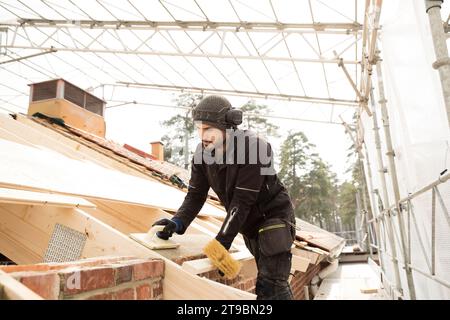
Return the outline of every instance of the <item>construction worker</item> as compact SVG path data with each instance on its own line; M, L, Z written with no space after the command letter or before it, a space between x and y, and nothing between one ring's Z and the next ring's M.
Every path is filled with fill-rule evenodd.
M289 195L273 169L273 157L269 143L249 131L238 130L237 126L242 122L242 111L233 108L226 98L214 95L203 98L193 110L193 118L201 140L192 160L191 175L187 194L182 205L172 219L162 219L153 225L165 225L164 229L157 234L160 238L167 239L175 233L183 234L201 209L207 198L209 187L213 189L226 209L227 214L216 240L228 251L238 232L242 234L247 247L255 258L258 270L255 292L258 299L293 299L292 293L288 280L291 268L291 248L295 235L295 218L292 204Z

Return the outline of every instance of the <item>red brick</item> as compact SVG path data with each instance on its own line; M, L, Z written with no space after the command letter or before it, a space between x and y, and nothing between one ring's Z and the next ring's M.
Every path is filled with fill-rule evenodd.
M60 273L63 284L63 291L65 295L69 295L76 294L82 292L105 288L109 287L114 286L115 282L115 277L113 268L109 267L105 268L101 267L94 268L82 269L75 271L67 271Z
M53 300L57 300L59 296L60 278L56 273L46 273L48 274L40 273L36 274L30 273L29 275L25 274L20 276L20 282L39 295L44 299Z
M158 282L154 284L153 284L152 288L152 292L151 297L155 299L162 299L163 291L162 282Z
M136 287L136 300L148 300L152 298L152 289L151 285L147 284L146 284Z
M129 288L114 292L113 295L115 300L134 300L135 298L134 292L135 293L134 289L130 288Z
M101 294L96 294L86 299L87 300L112 300L113 298L113 294L111 293L105 293Z
M115 270L115 280L116 285L118 285L122 283L131 281L132 279L132 267L128 265L123 265L125 266L121 266L114 268Z
M148 261L140 263L137 263L133 265L133 279L136 280L142 280L150 278L162 277L164 273L164 262L161 260L151 260L153 261Z
M244 290L248 291L248 290L254 286L254 279L246 279L248 280L244 282Z

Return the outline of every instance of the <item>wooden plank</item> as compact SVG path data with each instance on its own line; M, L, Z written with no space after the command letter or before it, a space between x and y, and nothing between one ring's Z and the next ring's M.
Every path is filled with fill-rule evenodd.
M1 127L0 128L0 137L3 139L5 139L10 141L19 143L31 146L33 146L33 144L27 141L21 137L13 133L8 131ZM5 117L5 115L1 114L0 115L0 120L1 118L1 117Z
M242 265L241 272L240 270L240 275L245 279L251 278L255 278L256 277L258 272L256 263L255 259L247 259L249 260L245 260L241 261Z
M315 300L384 300L385 298L380 292L370 293L363 293L361 289L371 285L369 279L359 278L351 278L335 279L331 279L325 278L322 282L314 299Z
M160 209L143 206L121 203L105 200L90 200L98 207L95 209L84 209L84 211L113 227L117 230L125 234L136 233L143 233L147 232L155 221L164 218L171 218L171 215Z
M71 138L64 135L52 129L38 123L24 116L18 115L16 120L11 119L5 120L0 117L0 123L2 127L7 128L9 132L14 132L22 137L24 141L28 141L32 142L34 146L41 146L55 151L73 159L88 161L93 162L104 167L117 170L127 174L154 180L149 175L137 170L133 169L126 165L101 153L96 150L85 145L79 141L77 141L75 136ZM1 139L4 135L0 135Z
M89 197L102 200L103 199L125 203L143 205L165 209L178 210L186 196L185 192L179 190L161 183L124 174L117 171L108 169L92 163L81 162L47 150L42 150L0 139L0 186L42 192L48 192L73 196ZM223 216L225 212L206 203L202 209L201 214Z
M123 164L130 161L126 159L119 159L108 156L95 149L86 146L74 140L76 136L69 138L53 130L35 122L23 116L18 116L17 121L6 115L0 115L0 127L4 129L0 133L0 138L5 138L9 140L23 144L33 145L45 147L46 149L53 150L60 154L75 160L87 160L103 167L120 171L131 175L162 184L183 194L184 192L168 184L163 183L154 179L146 169L138 168L132 168L127 164ZM225 214L222 208L217 208L207 202L199 215L212 215L224 218ZM96 145L96 148L103 149Z
M158 249L158 253L171 260L190 259L193 257L197 257L204 256L203 249L206 245L213 237L207 235L201 234L197 234L187 233L182 235L174 235L171 239L175 242L180 244L180 247L175 249L159 250Z
M154 238L147 233L133 233L129 235L129 237L134 240L148 248L154 250L158 250L158 251L171 249L172 250L176 250L180 245L179 243L175 242L171 239L166 240L162 240L157 238L158 243L155 243L155 242Z
M17 243L16 249L21 251L25 249L35 252L39 259L28 257L23 261L19 261L24 255L18 254L14 251L10 252L10 258L14 261L20 263L37 263L42 261L42 256L46 249L41 246L32 246L33 243L47 243L55 224L59 223L83 233L88 236L81 258L116 255L117 256L135 256L139 258L159 258L165 260L165 275L163 283L164 299L254 299L255 295L206 279L200 278L185 271L180 266L152 250L148 249L80 209L49 207L17 205L13 204L0 204L0 210L4 210L0 214L0 232L5 234ZM36 230L35 234L23 233L24 226L31 230ZM16 219L5 219L4 211ZM3 245L0 240L0 249ZM22 227L17 230L20 223Z
M172 215L161 209L145 206L122 203L106 200L94 200L87 198L98 207L94 210L90 209L84 209L90 214L107 223L123 233L128 234L142 232L147 232L155 221L164 218L172 219ZM209 228L205 228L204 225L200 219L196 218L191 224L186 233L195 234L205 234L214 237L218 232L211 232Z
M29 264L42 262L50 237L52 229L48 233L35 226L24 221L30 211L31 206L12 204L0 204L0 252L16 263L19 264ZM48 207L43 210L50 212L56 207ZM67 210L62 207L61 210ZM34 207L37 208L44 208L42 207Z
M305 241L312 245L324 250L330 252L339 248L345 244L345 239L339 237L334 234L309 223L300 219L296 218L296 223L300 230L297 230L296 233L297 239Z
M202 259L187 261L182 264L182 269L193 274L199 274L218 269L211 263L210 258L206 258ZM239 261L248 260L253 259L253 257L249 251L238 251L240 252L231 253L232 258Z
M306 272L310 263L310 260L306 258L298 256L293 254L292 257L292 263L291 270L294 270L302 272Z
M0 188L0 202L3 203L29 204L36 205L64 207L95 208L97 207L88 201L81 198L45 193L41 193L21 190L13 189Z
M164 218L170 219L172 215L164 211L159 209L133 205L115 203L110 201L102 200L93 200L92 202L98 207L95 209L85 209L83 210L113 227L119 231L126 234L147 232L155 221ZM173 234L173 239L182 245L177 249L163 250L158 250L159 253L169 259L176 260L194 256L201 255L204 247L208 241L215 237L220 229L221 222L217 220L217 226L210 222L204 220L215 219L210 217L195 218L184 235ZM239 234L233 243L233 247L245 246L242 236Z
M324 255L319 254L315 252L313 252L303 249L296 248L292 248L291 251L293 255L294 255L308 259L309 259L310 263L314 265L318 264L324 257Z
M27 141L33 141L34 145L38 145L56 151L74 159L85 159L96 163L102 166L120 171L124 173L162 183L178 190L169 181L157 179L149 169L128 159L118 155L114 152L93 142L80 137L60 127L44 123L39 123L34 120L19 114L16 120L9 118L5 124L0 117L0 126L6 126L9 131L17 132L20 136L24 138L21 142L23 144ZM185 182L189 180L187 171L165 161L164 166L174 168L172 169L179 177L181 173ZM216 202L208 199L207 202L215 206ZM211 194L217 197L214 192L210 190ZM223 206L219 206L219 210L223 210ZM23 126L18 128L19 124ZM225 215L221 218L224 219Z
M0 292L3 291L3 299L12 300L43 300L43 298L15 279L0 269Z
M360 289L361 293L366 294L378 293L378 288L374 288L364 287L366 288L362 288Z
M368 254L370 253L364 253L362 254L341 254L339 257L339 262L341 263L360 262L367 262L368 259L370 255Z

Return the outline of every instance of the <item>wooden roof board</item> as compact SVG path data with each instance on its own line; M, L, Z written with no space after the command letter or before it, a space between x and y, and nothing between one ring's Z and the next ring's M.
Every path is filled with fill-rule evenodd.
M296 218L296 224L301 229L296 231L296 237L301 240L305 241L312 245L324 250L331 252L337 250L342 250L346 240L332 233L327 231L307 222L300 219Z
M125 174L116 170L108 169L95 164L72 159L50 150L42 150L5 140L0 139L0 185L9 188L25 189L34 191L58 193L73 196L86 196L99 199L106 199L140 205L146 205L163 209L177 210L185 198L185 193L175 188L153 181ZM226 213L218 208L206 203L201 210L202 214L222 217Z
M36 205L42 205L62 207L68 207L91 208L97 208L94 204L84 199L75 197L46 193L35 192L22 190L12 189L0 188L0 202L3 203L31 204Z
M52 129L61 133L63 132L70 135L72 139L81 139L89 141L95 144L99 147L111 151L117 155L125 158L150 171L158 174L158 177L171 183L170 177L174 175L181 179L186 186L188 185L190 178L190 172L187 170L166 161L162 161L140 156L140 155L128 149L124 146L114 142L94 135L89 133L67 125L63 127L57 124L50 124L48 120L39 118L32 117L31 119ZM211 188L208 195L214 199L219 199Z
M79 142L81 140L86 140L90 142L100 149L107 150L119 156L127 159L148 170L160 173L165 173L160 176L167 178L168 174L174 173L181 178L183 176L183 181L188 180L188 171L169 163L144 158L111 141L94 136L77 129L73 128L64 127L51 123L44 119L29 118L23 115L17 115L21 120L26 119L40 124ZM343 240L335 235L299 219L297 224L302 228L297 233L298 238L306 241L310 244L328 251L338 248ZM211 207L221 212L219 214L213 212L213 216L223 220L224 215L223 207L214 202L214 205L207 203L205 207ZM173 205L170 207L160 207L166 210L176 211L178 207ZM200 215L205 214L205 208L204 207ZM146 205L146 203L139 202L138 205ZM209 211L206 215L210 215Z
M0 229L0 251L5 252L10 259L20 264L33 264L41 261L55 224L59 223L89 235L83 250L82 258L86 258L102 256L122 256L127 255L142 258L158 258L165 260L165 270L163 286L164 299L254 299L256 295L206 279L194 276L186 272L177 264L161 255L156 251L148 249L131 239L126 235L116 230L100 220L94 218L81 209L75 208L62 208L35 206L0 204L0 221L5 227Z

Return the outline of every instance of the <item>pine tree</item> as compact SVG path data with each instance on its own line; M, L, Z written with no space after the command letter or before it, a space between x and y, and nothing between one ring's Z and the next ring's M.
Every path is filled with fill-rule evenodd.
M195 127L191 115L191 108L200 100L202 96L188 93L183 93L174 100L176 106L188 108L183 114L179 114L161 123L168 131L161 139L164 144L164 159L169 162L188 169L195 145Z
M267 105L257 104L255 100L250 100L244 105L239 109L242 110L244 115L242 127L266 136L279 137L278 131L279 127L273 124L265 117L269 111Z

